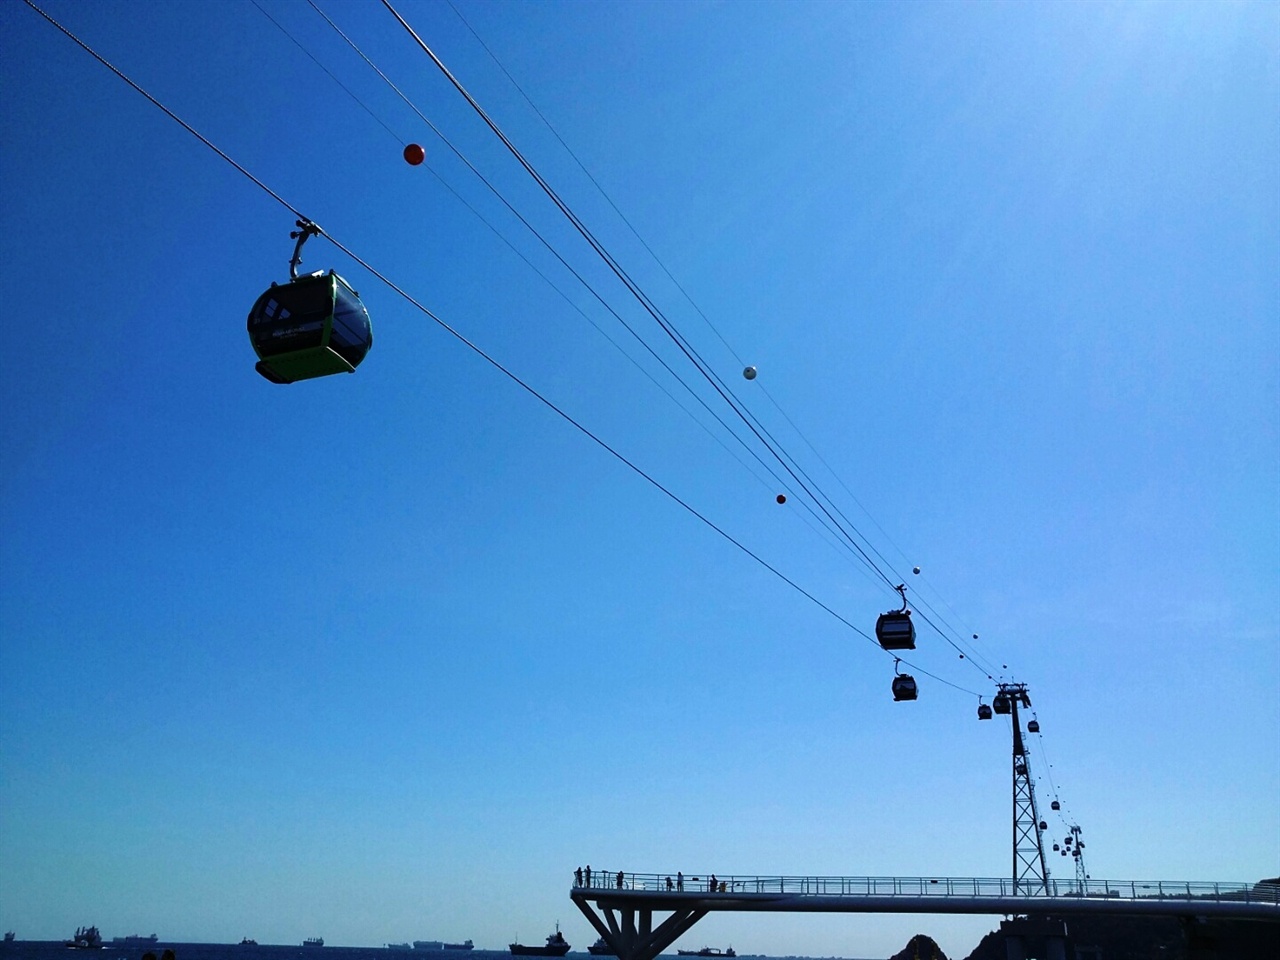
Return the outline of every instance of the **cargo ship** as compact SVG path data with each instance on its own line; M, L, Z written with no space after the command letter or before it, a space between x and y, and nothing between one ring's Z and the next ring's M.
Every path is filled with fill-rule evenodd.
M66 947L80 949L101 949L103 945L101 935L96 926L77 928L73 939L64 942Z
M677 950L677 954L681 956L692 956L706 958L736 958L737 954L732 947L722 951L718 948L704 947L699 950Z
M302 945L305 947L324 947L324 941L322 937L317 937L315 938L309 938L304 940Z
M538 956L561 957L568 953L570 946L561 933L557 923L555 932L546 938L546 945L541 947L513 943L509 944L510 954L517 956Z

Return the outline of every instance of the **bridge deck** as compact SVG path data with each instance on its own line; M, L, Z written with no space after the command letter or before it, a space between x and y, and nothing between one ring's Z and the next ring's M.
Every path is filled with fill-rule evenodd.
M574 903L621 960L653 960L709 912L728 911L962 914L985 914L1066 917L1090 914L1233 918L1243 920L1280 922L1280 884L1262 884L1173 881L1057 881L1028 883L1005 878L716 876L709 877L593 871L590 878L580 877L570 893ZM654 911L670 914L655 926Z
M1163 900L1258 904L1280 906L1280 885L1267 883L1240 883L1144 880L1088 880L1082 886L1074 880L1050 880L1047 887L1042 882L1004 878L752 876L717 876L715 890L710 889L711 877L593 871L590 884L575 885L574 892L595 900L598 895L628 891L658 894L701 894L710 908L722 896L731 901L745 895L781 895L806 898L885 898L890 897L982 899L1065 898L1134 901ZM688 903L688 896L680 896L672 902Z

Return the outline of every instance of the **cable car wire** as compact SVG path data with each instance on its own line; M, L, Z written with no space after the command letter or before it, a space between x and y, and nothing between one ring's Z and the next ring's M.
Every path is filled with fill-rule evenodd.
M251 3L340 87L398 142L402 147L406 145L406 141L402 138L384 121L313 54L299 41L256 0L250 0Z
M27 5L131 87L293 214L311 225L317 235L323 236L339 250L358 264L451 336L666 496L757 563L834 618L873 644L875 639L748 547L624 455L432 311L349 247L305 216L295 207L125 74L31 0L23 0ZM964 689L917 667L921 672L957 689Z
M684 287L653 250L599 182L539 108L457 7L451 0L446 0L448 5L561 145L614 211L675 286L680 291L739 364L745 366L745 362L693 299Z
M610 269L739 418L830 519L875 572L893 589L894 583L853 538L848 535L813 492L754 424L753 420L731 396L722 380L672 324L550 185L446 66L388 0L382 0L383 4L519 163Z
M640 233L547 117L452 1L446 0L450 8L562 147L656 263L740 365L745 362ZM771 404L874 525L906 561L907 557L776 400L762 383L761 389ZM957 645L933 619L924 616L925 621L964 658L969 660L989 679L994 680L994 667L982 663L986 658L964 640L960 632L922 598L916 598L917 605L923 604L959 641ZM773 436L766 430L767 434L800 472L885 566L892 569L893 565L856 526ZM744 404L744 409L761 428L765 428ZM940 593L939 600L956 614ZM438 67L441 62L433 56Z
M617 350L627 360L745 469L754 476L763 489L774 489L746 461L687 407L663 384L622 346L495 225L451 185L432 164L426 162L425 167L443 188L479 220L560 297ZM406 143L391 127L285 27L258 4L257 0L250 1L329 77L402 146ZM385 76L321 9L311 5L340 36L386 80ZM387 80L394 91L401 92ZM816 534L817 529L809 524Z
M665 361L632 325L628 324L603 297L506 198L497 188L385 73L313 0L308 0L309 4L329 25L427 125L432 131L480 180L508 209L605 308L698 402L763 468L771 474L779 485L786 485L780 475L718 414L707 404L706 400ZM807 512L841 539L848 543L852 553L871 571L888 585L893 583L859 545L839 524L823 506L820 500L804 483L788 463L788 458L808 481L808 476L789 455L784 459L760 435L760 429L773 440L772 436L749 411L744 414L726 394L727 387L712 370L709 377L699 357L694 366L709 379L713 378L712 384L739 417L809 495L827 517L825 521L819 516L809 501L801 501ZM655 320L664 325L657 309L642 291L631 282L622 269L594 238L584 224L556 197L557 204L578 230L642 304ZM667 330L687 356L692 349L679 333ZM554 192L526 163L526 167L553 198ZM406 23L400 20L422 47L429 50ZM511 150L515 150L514 145L505 140ZM862 537L870 548L871 543ZM478 110L479 105L471 101Z
M364 258L308 218L296 207L161 102L31 0L23 1L64 35L164 113L296 217L315 226L315 231L435 323L447 333L584 435L769 572L851 630L879 648L875 639L736 538L636 464L418 301ZM979 694L908 661L895 658L920 673L961 692L975 696Z
M37 5L31 0L23 0L27 5L131 87L221 157L228 163L297 217L301 219L307 219L300 211L153 96L89 46L77 36Z

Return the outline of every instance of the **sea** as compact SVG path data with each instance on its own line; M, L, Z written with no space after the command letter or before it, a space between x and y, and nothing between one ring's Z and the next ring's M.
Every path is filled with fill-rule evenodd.
M455 960L513 960L509 951L476 949L467 952L411 951L390 950L385 946L371 947L276 945L243 946L236 944L158 942L154 944L116 945L107 944L100 950L79 950L66 947L63 941L16 941L0 944L0 960L141 960L147 952L159 958L166 949L173 950L176 960L423 960L427 958ZM594 960L586 951L571 951L567 956L572 960ZM836 960L836 958L800 958L792 957L767 960ZM764 960L758 956L739 953L738 960ZM676 953L661 955L676 960ZM859 960L859 958L841 958L841 960Z

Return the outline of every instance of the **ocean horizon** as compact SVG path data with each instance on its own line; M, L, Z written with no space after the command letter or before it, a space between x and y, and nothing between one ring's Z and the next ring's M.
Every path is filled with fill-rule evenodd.
M104 960L141 960L146 953L152 953L158 958L165 949L173 950L176 960L317 960L317 955L331 956L331 960L387 960L388 956L408 954L415 958L447 956L456 960L469 957L473 960L496 960L512 956L507 948L492 949L476 948L470 951L412 950L393 949L384 944L373 946L327 945L323 947L306 947L301 944L263 944L243 946L238 943L193 942L159 939L154 943L104 944L100 950L77 950L67 947L64 940L19 940L0 944L0 957L4 960L67 960L87 953L83 960L99 955ZM820 957L798 955L768 955L737 950L737 959L767 958L771 960L885 960L877 957L833 955ZM571 949L567 956L591 957L584 944L582 949ZM673 950L660 955L664 957L678 957Z

